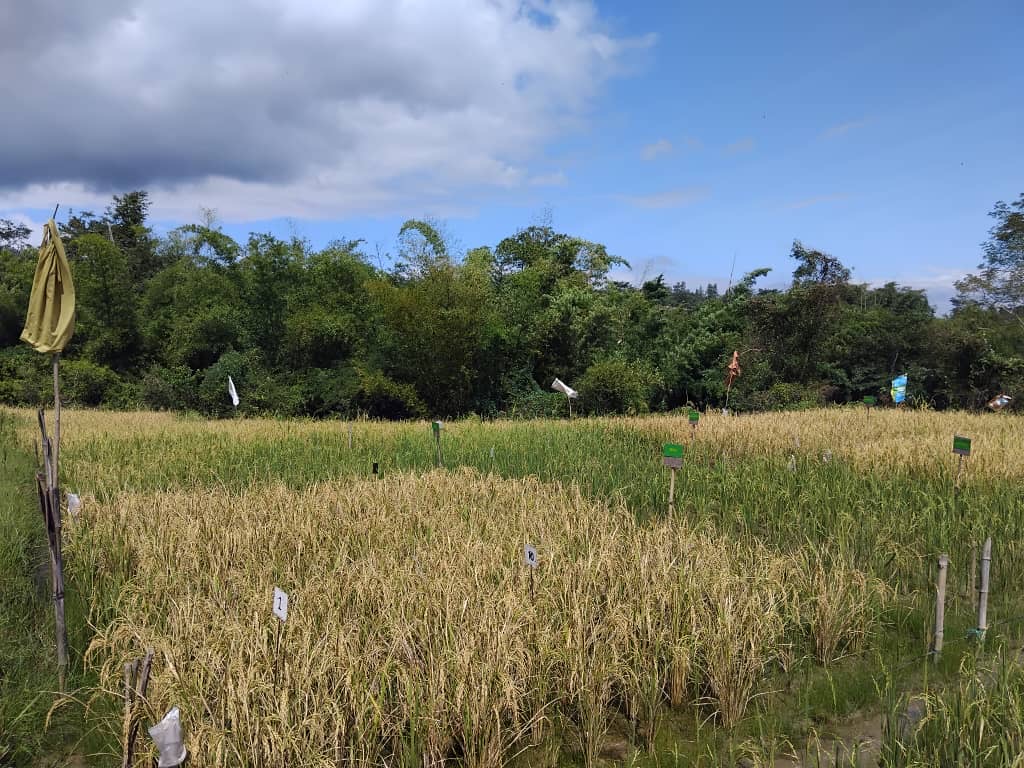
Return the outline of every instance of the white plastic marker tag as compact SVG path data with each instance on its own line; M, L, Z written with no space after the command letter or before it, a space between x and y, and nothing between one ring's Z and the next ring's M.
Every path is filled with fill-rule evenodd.
M533 545L527 544L524 548L524 558L526 565L532 568L536 568L539 564L537 550Z
M239 405L239 398L234 384L231 376L228 376L228 392L230 396L233 406L236 407Z
M288 594L277 587L274 588L273 611L274 615L278 617L283 622L287 622L288 612Z
M493 460L495 456L495 450L493 446L490 449L490 458Z
M66 493L68 512L73 518L77 517L79 511L81 506L81 501L79 495L72 493Z

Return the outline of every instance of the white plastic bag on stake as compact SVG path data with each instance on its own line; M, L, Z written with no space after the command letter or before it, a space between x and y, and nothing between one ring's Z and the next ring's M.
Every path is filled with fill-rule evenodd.
M578 392L567 385L559 379L555 378L550 387L554 390L562 393L571 399L576 399L578 396Z
M183 763L187 755L183 742L179 707L173 707L160 722L148 730L150 735L157 747L159 752L158 768L173 768Z
M77 518L81 503L80 497L76 494L70 492L66 494L67 505L68 511L72 518Z

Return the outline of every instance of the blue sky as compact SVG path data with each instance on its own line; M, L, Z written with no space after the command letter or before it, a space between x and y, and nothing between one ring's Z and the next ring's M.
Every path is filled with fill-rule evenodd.
M258 152L239 161L238 186L196 186L196 181L126 176L121 183L140 181L151 189L161 228L180 223L204 205L217 209L225 229L241 239L251 230L300 234L319 246L336 237L366 239L368 251L394 252L399 225L408 216L433 216L462 247L490 245L549 214L556 229L604 243L634 267L625 277L637 281L663 273L669 281L726 283L734 258L736 276L763 265L774 269L763 285L785 284L793 267L786 256L794 238L839 257L861 282L896 282L926 289L942 311L954 280L977 266L993 203L1024 193L1024 79L1020 44L1024 7L1018 2L962 3L627 3L565 4L534 3L536 21L523 45L544 45L518 66L467 88L462 116L477 111L501 117L470 132L439 120L430 158L391 162L412 141L399 134L382 150L396 170L373 177L374 163L352 171L355 194L327 205L301 204L315 195L288 187L288 218L271 218L278 178L259 178ZM0 214L42 221L58 179L30 179L18 194L0 195ZM524 92L533 87L531 106L503 115L490 99L512 71ZM80 204L97 209L107 187L86 168L68 183L81 185ZM540 43L547 27L567 27L580 7L588 12L572 33ZM480 61L516 56L482 44ZM225 153L193 160L199 174ZM388 112L374 116L380 134L390 131ZM510 16L494 22L522 30L522 21ZM466 167L451 173L465 145ZM575 54L578 41L587 40L591 52ZM139 164L167 165L145 154ZM411 136L435 133L424 123Z

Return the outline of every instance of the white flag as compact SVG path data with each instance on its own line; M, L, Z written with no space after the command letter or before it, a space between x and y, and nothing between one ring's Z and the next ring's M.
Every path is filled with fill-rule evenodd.
M578 397L577 391L573 389L557 378L555 378L550 387L554 390L563 393L570 399L574 399Z
M230 375L228 378L228 392L232 401L233 406L237 408L239 404L239 398L234 384Z

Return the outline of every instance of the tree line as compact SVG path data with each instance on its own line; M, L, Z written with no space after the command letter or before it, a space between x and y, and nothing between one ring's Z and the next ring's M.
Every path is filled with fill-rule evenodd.
M225 388L229 374L238 386L242 412L318 417L366 415L379 418L557 415L566 412L565 398L548 387L556 375L580 391L579 409L588 413L639 413L689 407L719 407L726 401L725 367L737 349L743 369L728 395L733 410L798 408L857 401L870 394L886 401L891 377L907 372L912 406L978 408L999 391L1014 394L1024 386L1024 198L995 204L978 271L958 282L951 314L937 317L923 291L889 283L878 288L855 282L839 258L794 241L792 282L783 290L757 286L770 270L756 269L721 291L713 284L692 288L657 277L638 286L610 279L611 270L625 262L603 246L543 224L526 227L494 245L456 253L436 224L411 219L398 232L396 254L386 267L368 255L361 240L337 240L318 250L302 239L252 233L243 244L225 234L211 215L158 237L147 223L150 201L145 190L116 195L102 215L75 212L60 227L78 291L77 331L64 357L63 396L75 405L185 410L225 416L233 410ZM0 403L36 406L50 393L48 360L19 341L37 256L28 228L0 218Z

